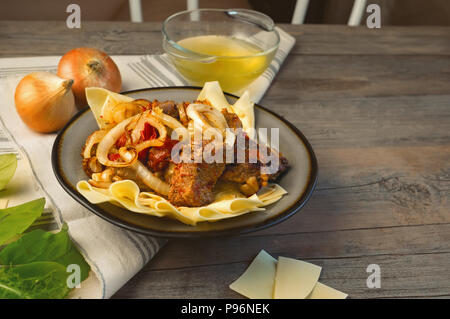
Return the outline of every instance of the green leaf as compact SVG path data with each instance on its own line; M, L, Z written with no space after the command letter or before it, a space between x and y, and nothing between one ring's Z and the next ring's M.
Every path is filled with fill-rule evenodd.
M0 156L0 190L1 190L5 189L7 185L12 178L14 174L17 167L17 159L15 154L3 154L1 155Z
M70 290L66 282L68 275L64 266L55 262L36 262L17 266L8 266L0 268L0 299L29 299L33 298L48 299L64 298Z
M0 245L4 244L7 241L15 236L22 234L29 226L31 226L36 219L41 216L45 205L45 198L41 198L36 200L28 202L24 204L4 209L0 209Z
M0 264L5 265L18 265L39 262L56 262L66 267L71 264L75 264L80 267L81 275L80 282L87 278L90 268L71 240L68 233L68 228L65 223L60 232L55 234L38 229L25 234L21 238L14 242L7 245L4 249L0 251Z

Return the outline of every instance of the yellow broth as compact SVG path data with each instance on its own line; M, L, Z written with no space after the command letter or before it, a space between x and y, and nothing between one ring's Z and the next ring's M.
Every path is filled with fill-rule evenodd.
M218 80L224 91L233 92L245 87L263 73L272 60L276 50L263 54L263 50L257 46L244 40L238 39L232 37L212 35L191 37L178 41L179 45L191 51L202 54L214 56L217 58L203 60L184 57L171 56L172 60L179 72L196 85L203 86L204 82Z

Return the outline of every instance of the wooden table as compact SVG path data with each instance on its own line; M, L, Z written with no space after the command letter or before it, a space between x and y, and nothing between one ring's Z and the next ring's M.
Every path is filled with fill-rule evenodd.
M282 26L298 41L261 103L287 118L303 131L313 146L318 157L320 178L317 189L307 206L298 214L281 224L266 230L239 237L198 240L171 240L146 267L116 294L117 298L240 298L227 286L241 274L261 248L275 256L282 255L309 261L323 267L321 281L358 298L450 297L450 27L383 27L379 30L326 25ZM60 55L72 48L80 46L93 46L114 54L140 54L161 52L160 24L147 23L82 23L81 30L68 30L63 22L0 22L0 56ZM381 269L381 289L368 289L366 267L377 263Z

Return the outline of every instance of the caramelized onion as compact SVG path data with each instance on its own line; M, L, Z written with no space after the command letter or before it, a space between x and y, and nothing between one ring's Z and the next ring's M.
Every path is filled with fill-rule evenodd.
M158 130L159 135L158 139L162 142L160 146L164 144L163 143L166 137L167 133L167 131L163 124L155 117L151 114L150 115L150 111L146 111L141 116L131 134L132 142L136 143L140 140L141 136L141 132L144 130L146 122L147 123L148 123L152 126L157 130Z
M149 100L143 99L135 99L137 100L133 100L132 103L136 104L142 107L147 110L150 109L151 109L152 104Z
M142 142L135 146L135 148L137 152L138 153L150 147L160 147L164 145L164 142L158 139L151 139L153 140L149 140Z
M163 195L167 196L169 192L169 188L170 188L169 184L165 182L156 176L149 170L139 161L137 161L129 167L134 170L141 181L147 186L152 189L156 192ZM126 161L130 161L130 160L133 155L128 152L123 152L119 155L121 155L122 159Z
M111 182L113 177L115 173L115 169L110 167L101 172L92 174L92 180L96 181Z
M143 109L138 105L134 103L130 102L123 102L125 103L120 103L114 106L114 107L112 111L113 115L112 114L112 119L114 123L119 123L124 120L135 115L143 112Z
M113 182L97 181L91 179L87 181L89 182L88 183L93 186L99 188L109 188L109 187L112 183Z
M222 113L210 106L203 104L190 104L187 108L186 112L189 117L197 123L201 125L202 128L216 128L223 132L228 126L225 118Z
M154 111L153 110L152 115L159 120L165 125L172 129L172 130L176 131L179 136L181 135L183 140L184 140L188 139L189 135L189 133L187 129L176 119L171 116L161 112Z
M91 177L93 173L97 173L102 171L103 170L103 166L98 162L96 157L94 156L95 157L87 158L83 159L82 165L83 167L83 169L88 176Z
M87 138L83 153L83 157L86 159L91 157L91 151L93 147L94 146L99 143L106 134L106 131L104 130L98 130L93 133Z
M131 158L128 162L118 162L109 160L108 155L109 151L120 137L125 133L125 129L130 122L136 117L141 116L138 114L123 121L118 124L109 131L105 135L98 145L97 150L97 158L100 163L106 166L111 167L126 167L131 165L135 158Z
M180 103L176 105L178 110L180 120L183 125L188 125L189 120L186 113L186 109L184 103Z

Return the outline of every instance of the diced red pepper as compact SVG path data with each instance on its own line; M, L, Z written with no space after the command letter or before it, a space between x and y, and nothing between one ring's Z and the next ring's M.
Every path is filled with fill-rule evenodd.
M158 137L158 133L156 129L148 123L144 123L144 128L141 132L141 137L142 141L146 141L152 139L154 139ZM145 149L138 153L138 159L146 164L148 156L149 150L149 149Z
M115 145L116 145L117 149L118 148L122 147L126 145L127 139L125 134L123 134L117 141Z
M143 141L150 140L148 139L153 139L157 138L158 134L156 129L148 123L146 123L144 124L144 128L141 132L141 137Z
M108 154L108 159L112 161L116 161L120 159L120 155L117 153L110 153L112 154Z

